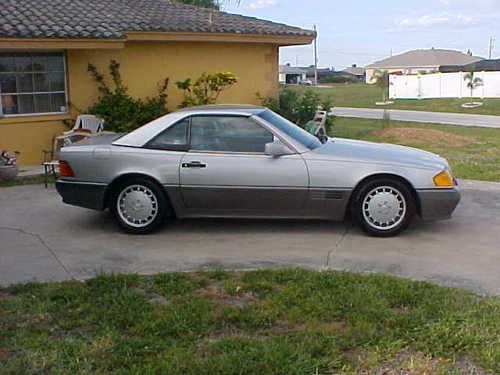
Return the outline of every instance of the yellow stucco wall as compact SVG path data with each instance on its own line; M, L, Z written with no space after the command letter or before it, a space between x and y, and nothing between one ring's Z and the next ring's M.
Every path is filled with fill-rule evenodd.
M77 109L83 111L96 101L98 93L95 83L86 71L88 63L94 64L100 72L107 73L110 59L120 61L122 77L129 90L130 94L136 97L143 97L155 95L158 82L166 77L170 78L168 93L168 108L171 112L176 109L182 100L182 92L175 87L175 82L190 77L195 78L204 72L231 71L238 76L238 83L220 96L218 103L242 103L257 104L256 92L260 92L263 96L277 94L278 82L278 46L269 44L196 42L127 42L124 49L66 50L67 62L68 94L73 113ZM69 116L31 116L33 117L0 118L0 148L20 152L19 164L24 165L33 165L41 162L42 150L51 148L53 137L65 129L61 120Z
M23 165L33 165L40 164L43 160L43 150L51 151L52 146L53 137L68 129L63 124L63 119L69 119L69 115L48 115L35 117L30 116L24 117L0 118L0 149L20 153L18 160L18 164Z

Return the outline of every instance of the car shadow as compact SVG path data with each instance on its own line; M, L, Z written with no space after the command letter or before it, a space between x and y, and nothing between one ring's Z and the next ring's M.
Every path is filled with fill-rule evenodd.
M366 234L349 219L342 221L335 221L311 219L262 219L206 218L189 218L164 223L157 231L150 236L164 235L170 233L178 235L189 234L207 234L236 233L273 234L330 234L341 234L348 231L350 235L358 235L365 236ZM66 226L76 228L80 231L91 233L121 234L126 235L117 225L113 216L109 211L101 212L89 211L84 214L76 215L66 221ZM406 231L400 234L400 237L412 236L416 234L453 232L460 229L460 224L451 220L428 222L416 217Z

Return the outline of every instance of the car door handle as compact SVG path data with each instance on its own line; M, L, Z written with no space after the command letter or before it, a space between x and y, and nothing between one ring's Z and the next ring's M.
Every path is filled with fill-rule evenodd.
M206 168L206 164L204 164L199 161L193 161L186 163L182 163L182 168Z

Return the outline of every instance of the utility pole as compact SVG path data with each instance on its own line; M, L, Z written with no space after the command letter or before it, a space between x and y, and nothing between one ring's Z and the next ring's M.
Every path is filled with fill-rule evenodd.
M493 36L491 36L489 42L489 59L492 59L492 53L495 47L495 37Z
M318 82L318 76L317 65L318 61L317 46L317 29L315 24L314 27L314 31L316 34L314 41L314 85L317 86Z

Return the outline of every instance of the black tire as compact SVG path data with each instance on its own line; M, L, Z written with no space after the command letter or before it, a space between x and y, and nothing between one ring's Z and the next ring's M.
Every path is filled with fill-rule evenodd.
M416 205L414 197L406 184L396 179L386 178L380 178L369 181L356 191L351 204L351 214L356 223L367 233L373 236L380 237L389 237L397 235L405 230L411 222L416 212ZM374 190L383 188L384 187L389 187L388 191L395 194L400 205L396 210L400 209L393 223L378 223L370 215L368 210L370 197L367 195L378 194ZM380 227L387 224L387 229ZM404 201L404 212L402 205L401 201ZM379 192L384 194L384 191ZM400 193L399 196L396 191Z
M164 223L165 219L173 217L173 213L165 191L156 183L150 179L139 177L133 177L120 182L113 190L110 203L110 209L121 229L127 233L134 234L147 234L156 230ZM154 214L149 215L147 219L144 219L145 223L137 223L133 224L126 220L124 210L119 208L119 200L122 193L125 195L132 193L135 188L142 193L147 195L152 200L151 205Z

